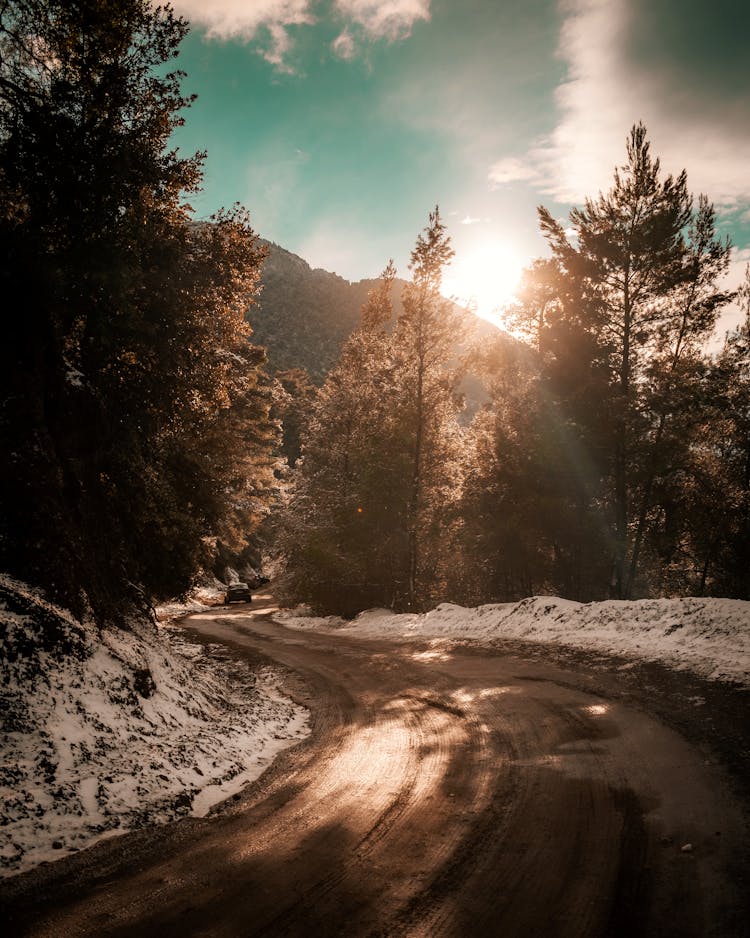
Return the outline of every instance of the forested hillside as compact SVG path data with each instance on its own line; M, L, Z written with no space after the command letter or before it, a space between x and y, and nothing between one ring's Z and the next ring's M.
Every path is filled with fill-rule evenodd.
M276 372L299 368L304 369L314 383L320 384L337 360L345 341L358 325L361 307L366 303L369 292L376 287L377 281L372 279L350 282L335 274L319 268L312 269L306 261L276 244L260 239L268 253L263 265L260 292L250 311L254 342L266 348L269 368ZM474 337L487 337L497 333L496 327L466 312ZM397 276L393 283L393 303L396 316L401 312L401 295L407 281ZM469 383L463 388L472 398L480 395L476 383Z
M360 308L373 282L363 281L353 284L337 275L321 269L313 269L300 257L271 242L262 241L268 252L263 266L260 295L252 312L254 341L267 348L269 365L273 370L282 371L293 368L304 368L313 380L319 384L336 360L344 341L356 326Z
M443 275L454 254L437 208L418 240L409 267L413 279L400 291L400 309L393 306L393 270L388 271L363 304L360 320L312 405L301 440L304 459L284 525L291 600L312 602L320 611L347 615L375 605L404 610L427 609L444 597L470 604L552 593L577 600L706 594L747 598L750 526L750 437L748 433L748 320L726 338L722 353L710 355L706 347L722 307L737 299L750 314L750 278L738 292L723 289L732 245L717 233L714 209L706 197L689 194L686 174L667 175L651 152L644 125L636 124L627 139L627 160L615 173L611 189L571 211L569 228L540 207L540 226L553 256L535 261L526 271L515 305L505 313L524 342L497 330L472 363L487 383L489 400L468 426L462 422L454 357L465 322L441 295Z

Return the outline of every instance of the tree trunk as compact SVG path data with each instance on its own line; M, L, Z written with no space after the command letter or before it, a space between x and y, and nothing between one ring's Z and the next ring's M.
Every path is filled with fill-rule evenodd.
M408 607L411 611L415 608L418 586L418 572L420 537L419 525L420 517L419 507L422 483L423 412L423 365L420 358L417 374L415 426L415 434L412 481L409 508L408 554L409 556Z
M718 539L718 530L712 534L706 554L702 570L698 594L699 596L703 596L711 561L713 557L714 549Z
M623 598L630 599L638 565L645 529L656 472L656 464L659 447L662 439L665 422L665 417L662 413L660 419L649 462L649 468L643 491L627 579Z
M667 415L662 411L659 416L659 423L649 462L649 469L642 497L633 549L624 598L629 599L636 574L645 527L656 470L658 451L663 435ZM670 377L675 371L679 361L687 328L688 319L695 297L695 286L693 286L683 309L680 329L670 363L669 372Z
M627 430L628 408L630 401L630 335L632 314L629 289L629 273L626 269L624 284L623 311L623 340L621 356L619 380L621 396L615 447L615 546L614 581L615 599L625 599L625 574L628 520L627 477L627 459L628 449Z

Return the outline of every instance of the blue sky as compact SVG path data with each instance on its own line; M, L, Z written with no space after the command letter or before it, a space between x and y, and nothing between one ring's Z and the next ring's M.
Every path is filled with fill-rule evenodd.
M562 218L574 204L610 185L614 166L622 161L629 126L642 118L666 172L687 171L691 191L705 191L719 210L721 227L737 245L731 280L737 283L750 256L750 67L746 53L750 8L743 0L521 0L215 0L176 0L174 7L194 24L178 63L188 74L186 89L199 95L176 139L181 148L208 150L203 193L192 202L201 217L238 200L249 208L257 231L317 265L352 279L376 276L391 255L404 274L409 253L430 209L438 203L458 252L450 287L460 295L473 280L481 307L502 300L521 264L546 251L537 229L535 208L541 202Z

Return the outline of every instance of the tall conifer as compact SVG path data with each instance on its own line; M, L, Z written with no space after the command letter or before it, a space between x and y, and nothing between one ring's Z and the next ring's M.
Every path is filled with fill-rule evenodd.
M413 281L403 287L403 310L391 334L386 330L392 316L391 293L395 271L390 263L362 309L360 328L351 336L319 394L305 442L294 496L287 514L285 542L290 598L311 601L321 611L351 614L375 604L400 609L418 609L443 596L450 562L448 538L451 508L458 496L463 436L457 422L456 374L448 367L461 336L460 319L440 293L442 271L453 253L437 209L419 238L412 256Z
M629 598L635 587L638 564L670 409L669 398L679 363L694 353L711 332L719 309L729 298L716 284L729 262L729 244L716 237L713 210L703 197L695 211L684 171L678 177L662 176L659 160L652 157L643 124L632 128L627 144L627 163L615 173L613 188L569 214L574 235L572 239L545 208L539 210L541 226L575 302L562 305L562 317L595 339L608 374L609 460L613 522L613 566L611 590L616 597Z
M79 612L88 601L101 616L120 614L128 599L176 594L189 586L208 536L218 534L239 510L249 525L262 491L271 484L268 451L273 431L268 421L269 399L259 374L263 354L249 346L244 311L257 283L262 253L240 208L219 215L212 225L193 226L184 197L200 185L201 155L184 158L167 147L189 98L180 91L181 72L166 70L188 28L168 7L154 7L146 0L10 0L0 8L0 286L8 314L0 418L8 458L3 467L4 504L0 524L0 562L3 568L46 588Z
M441 294L442 277L454 254L437 206L418 238L409 263L414 279L404 288L403 311L398 321L395 334L395 351L400 383L400 411L405 439L409 448L410 488L408 511L408 572L407 609L419 608L430 596L440 548L445 507L456 494L457 401L456 396L457 377L449 371L449 363L462 338L461 320L452 303Z

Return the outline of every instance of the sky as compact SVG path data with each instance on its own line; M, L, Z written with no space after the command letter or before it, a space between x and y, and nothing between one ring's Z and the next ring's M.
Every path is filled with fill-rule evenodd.
M745 0L454 0L172 0L176 10L193 24L177 63L187 74L184 90L198 95L175 139L181 150L207 150L203 191L190 201L200 218L237 201L249 208L254 230L310 262L352 280L377 276L391 256L405 277L411 248L437 203L457 253L445 287L462 300L475 299L483 315L508 298L522 266L548 251L538 231L536 207L542 203L561 219L584 199L610 187L614 168L625 161L625 140L633 123L644 120L653 149L667 174L686 169L691 192L705 192L717 208L719 228L735 245L729 285L737 285L750 258L750 60L747 55L750 7ZM720 324L727 329L738 314L729 311Z

